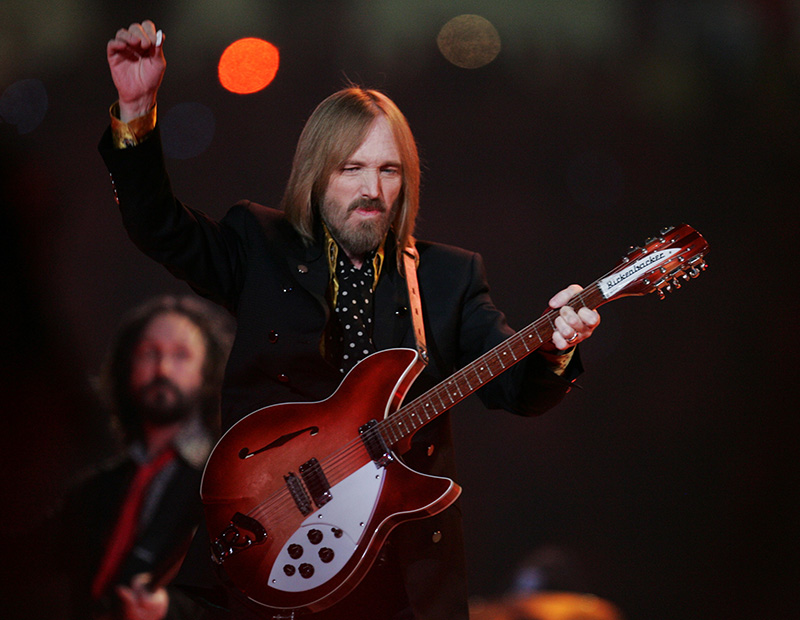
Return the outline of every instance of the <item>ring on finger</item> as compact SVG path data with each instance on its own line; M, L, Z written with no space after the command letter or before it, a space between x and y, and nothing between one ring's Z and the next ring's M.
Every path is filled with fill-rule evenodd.
M578 337L578 333L579 332L575 331L572 336L567 339L567 342L574 342Z

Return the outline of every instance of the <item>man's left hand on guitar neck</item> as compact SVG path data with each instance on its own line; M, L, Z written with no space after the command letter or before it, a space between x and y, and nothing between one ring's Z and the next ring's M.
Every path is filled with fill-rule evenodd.
M554 321L555 327L551 341L542 345L540 351L548 357L562 355L572 350L574 346L590 337L600 322L600 316L598 312L582 306L577 311L567 303L584 289L579 285L573 284L554 295L548 302L549 308L560 311Z

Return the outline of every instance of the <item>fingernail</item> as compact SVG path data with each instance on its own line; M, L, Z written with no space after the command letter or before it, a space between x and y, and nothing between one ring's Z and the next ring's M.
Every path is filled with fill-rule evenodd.
M158 30L156 34L156 47L160 46L162 42L163 34L162 30Z

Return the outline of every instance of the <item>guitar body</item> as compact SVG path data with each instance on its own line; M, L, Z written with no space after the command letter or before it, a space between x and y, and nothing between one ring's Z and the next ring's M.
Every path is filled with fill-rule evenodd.
M374 354L355 366L331 398L313 403L286 403L258 409L235 424L218 442L207 463L200 489L213 549L219 551L217 558L237 587L255 602L273 609L319 611L340 600L360 582L371 566L390 531L399 523L436 514L455 502L461 490L452 480L420 474L406 467L390 449L370 453L361 437L364 425L395 413L412 382L424 366L415 350L393 349Z

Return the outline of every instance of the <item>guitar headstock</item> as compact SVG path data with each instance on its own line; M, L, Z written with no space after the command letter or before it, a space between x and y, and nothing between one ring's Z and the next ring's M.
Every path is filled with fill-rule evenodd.
M665 298L665 293L681 287L681 281L696 277L707 267L704 257L710 247L703 237L691 227L685 224L662 229L657 237L648 239L642 247L633 247L614 269L597 281L597 285L606 302L624 296L644 295L656 291L661 299Z

